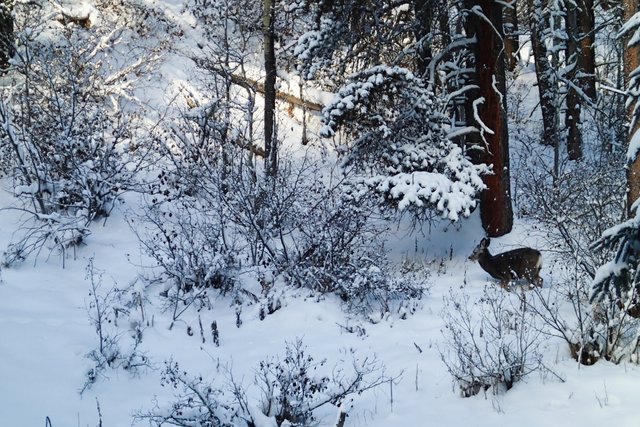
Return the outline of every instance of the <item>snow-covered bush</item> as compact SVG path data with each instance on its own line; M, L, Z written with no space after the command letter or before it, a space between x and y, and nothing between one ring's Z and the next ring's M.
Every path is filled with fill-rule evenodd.
M539 145L535 139L521 133L517 136L521 141L514 153L514 167L515 172L514 200L518 211L522 216L534 219L544 225L542 234L555 254L550 260L557 260L562 266L573 265L577 258L581 273L592 278L599 265L606 261L609 255L607 251L595 252L590 249L591 244L598 239L606 229L617 223L624 213L624 201L625 169L619 155L607 151L605 145L596 142L586 145L582 161L578 164L560 159L555 160L560 163L554 167L554 155L551 149Z
M476 206L476 195L485 188L481 174L490 172L486 165L474 165L459 146L452 140L453 126L448 111L448 98L435 93L435 89L421 78L416 77L410 70L400 67L377 66L351 76L349 83L342 87L334 99L323 111L324 126L321 131L322 136L329 137L342 130L348 137L347 147L343 147L345 154L344 165L355 165L358 177L353 179L354 191L360 193L371 192L383 197L385 203L401 211L407 209L419 215L429 210L435 211L438 216L454 221L469 215Z
M502 393L512 388L514 384L533 372L541 369L540 333L534 326L535 318L533 312L528 311L515 294L506 293L492 286L487 286L482 297L475 302L466 294L458 294L451 290L444 300L445 305L442 314L445 326L442 332L446 342L446 348L441 350L441 358L465 398L490 389L495 394Z
M165 425L188 427L200 426L215 427L234 427L236 420L246 422L243 424L250 425L240 414L236 414L232 405L234 400L228 398L222 388L215 387L200 376L192 378L187 372L182 370L176 362L168 361L162 375L162 386L176 390L176 400L167 408L156 407L147 413L140 413L135 416L140 420L148 420L150 425L159 427ZM232 403L226 403L230 399Z
M152 187L151 203L143 216L134 227L151 257L156 259L162 279L169 284L167 292L174 310L174 318L196 300L201 307L207 305L207 293L214 288L232 294L237 301L263 302L265 316L279 305L274 297L275 282L309 288L317 292L338 294L348 306L363 314L380 318L393 311L402 315L414 309L406 302L419 299L425 290L424 277L393 278L387 265L384 246L385 224L378 218L375 200L367 195L354 194L343 171L332 169L330 163L312 147L307 148L304 156L297 158L282 149L277 175L271 180L261 180L251 137L253 125L250 105L239 102L229 103L220 99L193 109L171 124L160 137L166 142L165 162L159 164L158 180ZM235 276L250 271L258 272L261 290L251 289Z
M317 425L316 411L327 405L333 405L338 408L343 405L348 406L348 399L352 396L379 386L389 380L384 374L384 365L375 357L359 359L354 351L348 351L346 356L350 359L350 368L340 364L333 367L330 374L322 374L323 368L326 364L326 360L317 361L309 353L300 339L294 343L287 343L284 359L274 358L261 361L256 372L256 384L262 391L260 407L262 413L269 417L274 417L278 425L307 426Z
M580 163L567 161L559 148L541 146L529 128L536 124L514 111L512 130L519 142L514 152L515 188L515 203L520 214L542 224L539 235L545 239L550 250L544 263L554 271L555 281L549 290L535 290L536 297L530 300L529 309L536 312L538 317L545 325L542 332L561 338L566 342L573 357L582 364L592 364L601 358L613 361L627 360L636 351L634 339L635 321L629 314L635 304L634 298L626 299L628 289L624 290L625 302L621 301L615 293L609 294L609 278L616 282L619 278L608 276L600 266L606 264L621 268L606 268L608 272L624 273L625 268L616 261L607 263L612 258L619 259L614 253L621 236L614 237L616 231L627 227L616 225L624 215L626 175L623 156L610 150L611 142L616 140L615 128L609 129L609 134L601 132L596 120L585 122L582 126L586 136L584 155ZM596 286L592 297L592 285L595 278ZM613 102L607 108L616 107Z
M146 208L144 216L129 219L132 229L138 236L146 254L157 262L154 268L160 271L158 278L165 284L162 295L166 296L166 309L171 312L174 321L193 304L198 309L210 306L209 295L213 291L228 292L234 287L234 273L237 269L236 255L225 247L222 226L218 218L210 213L195 201L189 198L183 198L173 202L151 204Z
M308 427L318 424L316 416L319 409L332 404L341 410L348 405L349 398L389 381L384 372L384 367L375 357L360 359L350 351L351 366L347 368L339 364L333 367L331 374L322 374L327 360L318 361L307 352L307 348L299 341L286 344L284 359L270 358L261 361L256 368L254 382L248 387L235 381L231 372L226 373L226 382L205 379L201 376L192 377L175 362L167 362L163 377L163 385L176 390L176 400L167 407L157 407L147 413L139 414L136 418L148 420L152 426L172 425L186 427L199 426L253 426L264 425Z
M640 324L634 316L638 314L636 305L628 302L624 306L619 302L613 302L608 299L594 303L590 302L593 280L581 273L578 266L574 265L573 269L561 270L556 271L556 280L550 289L535 289L527 300L527 309L533 313L538 322L540 332L545 336L559 338L566 343L571 357L583 365L592 365L602 359L617 363L624 361L638 362L638 345L637 338Z
M362 259L360 267L353 271L348 271L346 276L337 283L337 292L344 302L350 312L364 316L374 323L390 315L397 316L403 319L409 314L413 314L418 307L418 302L429 290L429 270L423 269L418 271L402 273L394 273L392 267L385 261L381 264L374 264L371 259Z
M155 260L155 279L165 284L162 293L167 299L166 309L171 310L174 322L185 311L193 306L198 309L211 307L209 298L213 292L232 293L235 297L242 292L242 284L236 278L240 268L253 265L258 248L251 246L252 241L243 240L239 232L244 229L237 224L237 211L232 201L240 201L240 209L251 209L251 203L256 203L257 193L244 189L253 182L252 168L243 148L232 142L243 138L242 132L235 130L230 122L231 108L225 101L219 100L203 107L197 108L177 119L168 120L155 136L162 142L164 156L154 169L157 178L150 182L147 203L142 214L130 217L130 224L148 255ZM249 234L253 240L255 228L250 228ZM250 299L256 303L257 296L250 294Z
M405 313L413 310L411 301L419 300L427 290L428 271L424 269L407 275L394 275L393 269L387 259L387 251L384 246L384 238L387 234L385 223L378 217L375 199L367 196L357 196L351 193L348 176L332 176L328 184L322 184L328 180L318 169L313 174L301 178L298 188L305 191L297 196L297 203L288 215L292 221L291 244L286 250L288 258L283 270L294 284L325 293L335 293L344 301L348 310L372 319L383 318L389 314Z
M10 161L2 167L12 175L15 196L23 201L23 209L43 224L35 226L37 235L27 232L18 235L19 242L9 250L6 262L20 260L49 241L63 247L80 243L90 222L96 218L109 215L119 195L135 186L134 179L144 165L146 157L153 145L145 128L144 120L137 114L134 93L136 82L153 67L158 53L141 45L134 28L124 26L123 22L113 22L113 29L104 21L101 26L88 27L60 18L45 5L16 3L16 52L7 79L11 82L0 90L0 143L10 155ZM100 11L90 8L86 18L102 19ZM72 12L62 10L62 16L75 16ZM73 237L67 236L74 227Z
M89 360L91 365L86 372L86 381L81 391L82 393L89 388L101 377L106 376L107 369L122 369L133 375L152 366L148 356L139 349L139 345L142 341L144 319L141 293L132 288L126 289L119 289L115 285L108 290L104 289L102 278L104 272L95 268L93 259L90 259L86 269L86 279L90 285L89 298L87 304L87 310L91 324L95 329L99 345L84 356ZM129 329L125 332L119 330L119 322L127 325ZM139 307L141 317L136 314Z
M596 343L600 355L606 359L617 363L624 361L640 362L640 283L638 266L640 261L640 242L637 237L640 227L638 211L640 203L636 202L632 208L633 217L606 230L593 246L594 250L610 252L614 252L613 258L599 267L592 282L589 296L595 321Z

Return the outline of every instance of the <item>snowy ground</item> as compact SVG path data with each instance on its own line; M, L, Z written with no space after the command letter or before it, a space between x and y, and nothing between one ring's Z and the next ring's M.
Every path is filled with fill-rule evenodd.
M504 395L483 394L467 399L460 398L442 362L439 349L443 349L441 310L443 297L450 288L463 289L474 297L479 296L488 277L478 266L467 262L466 257L479 237L477 218L471 218L458 230L452 227L418 238L418 248L425 248L424 253L414 254L406 247L415 247L416 237L400 234L395 247L405 246L405 257L433 259L452 250L452 259L446 257L420 310L406 320L388 319L377 324L359 323L367 330L364 336L348 333L341 326L351 322L340 309L337 301L327 298L319 302L300 293L288 297L286 307L260 321L256 313L244 315L243 327L236 328L234 312L222 301L216 309L202 314L204 323L216 319L219 325L221 345L202 344L198 335L189 336L185 330L197 319L187 318L168 331L168 318L156 318L153 325L144 331L143 348L159 368L165 359L173 358L192 373L208 376L220 375L221 366L229 366L236 378L251 379L257 363L266 357L282 354L285 343L301 338L317 359L327 358L327 365L336 364L350 348L363 357L376 355L396 381L359 396L353 401L347 425L358 426L423 425L446 426L538 425L637 426L640 420L635 410L635 397L640 391L640 369L635 366L614 366L602 361L591 367L578 366L570 357L564 344L551 341L547 343L546 353L549 366L564 382L552 375L533 375ZM79 391L84 382L83 374L88 363L84 355L96 345L97 336L89 323L86 307L89 299L85 268L90 257L94 257L96 267L105 271L104 283L126 284L136 275L141 258L135 237L119 212L109 218L106 227L95 227L86 247L63 270L58 256L41 257L35 266L28 262L17 268L3 270L0 294L0 426L39 426L49 417L54 426L92 426L98 423L97 401L100 405L104 426L130 426L133 412L152 408L154 401L167 396L167 389L160 387L158 368L133 378L123 371L111 371L81 396ZM1 211L0 244L6 245L18 214L14 211ZM336 415L328 410L320 425L331 425ZM544 270L545 284L553 285L552 272ZM522 226L510 238L514 242L524 235ZM11 201L5 192L2 197L4 207Z

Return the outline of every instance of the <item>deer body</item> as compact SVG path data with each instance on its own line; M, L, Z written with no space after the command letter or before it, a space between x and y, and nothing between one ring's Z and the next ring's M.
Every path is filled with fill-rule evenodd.
M509 282L520 279L527 280L531 285L542 287L543 281L539 274L542 264L542 260L541 253L537 250L530 248L521 248L493 255L487 250L490 243L490 238L484 238L474 250L469 259L475 261L477 260L483 269L494 278L500 280L500 286L507 290Z

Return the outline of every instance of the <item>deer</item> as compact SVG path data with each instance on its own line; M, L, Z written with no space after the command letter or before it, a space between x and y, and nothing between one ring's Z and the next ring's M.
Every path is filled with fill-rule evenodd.
M478 261L482 269L484 270L494 278L500 280L500 286L504 289L509 290L509 283L518 280L527 280L531 286L543 287L543 280L539 275L542 264L542 257L540 251L527 247L525 247L493 255L489 251L490 239L487 237L482 239L469 257L470 261Z

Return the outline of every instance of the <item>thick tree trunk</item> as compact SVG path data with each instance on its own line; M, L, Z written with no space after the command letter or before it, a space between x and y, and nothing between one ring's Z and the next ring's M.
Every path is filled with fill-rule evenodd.
M640 197L640 155L634 161L627 165L627 209L629 210L634 202ZM632 72L640 66L640 46L628 47L629 38L625 37L623 41L624 45L624 51L623 55L624 65L625 87L629 87L629 78ZM624 8L624 22L627 22L638 10L637 0L624 0L623 4ZM634 129L630 129L628 134L630 139L640 128L640 123L636 122ZM627 112L627 118L631 123L633 103Z
M577 9L573 8L568 8L566 16L566 28L568 36L566 56L568 64L572 64L573 68L566 78L572 83L567 88L565 123L567 130L567 153L570 160L578 160L582 158L582 140L580 120L581 116L581 104L582 100L580 95L576 88L581 86L581 82L579 76L583 69L582 65L583 61L579 39L580 30L578 17L579 13Z
M467 0L467 8L475 12L470 12L467 27L470 36L475 36L476 40L474 47L476 82L480 89L479 96L485 100L478 105L478 114L484 126L490 128L491 132L484 131L483 136L486 142L486 147L481 160L485 163L493 166L493 174L483 177L487 188L481 195L480 205L482 224L488 236L497 237L510 232L513 225L513 217L510 188L509 149L506 113L505 78L505 66L502 46L503 34L498 34L502 29L502 7L493 0ZM484 16L478 16L479 5Z
M511 0L509 6L505 6L503 15L504 23L504 34L505 32L504 43L506 67L510 71L514 71L518 63L518 58L517 58L520 47L519 43L518 34L517 4L516 0Z
M13 5L13 0L2 0L0 3L0 72L7 69L9 65L9 59L14 55L14 25L12 13Z
M582 73L583 77L581 86L585 94L595 103L597 95L595 81L596 83L595 51L594 47L595 35L595 25L594 0L580 0L578 4L580 8L579 17L579 23L581 32L580 39L582 63Z
M548 57L547 50L543 37L543 33L545 26L545 22L543 12L545 5L545 0L533 0L531 9L531 19L530 23L532 48L535 60L535 66L544 131L542 142L544 144L556 146L559 142L558 125L558 111L557 107L558 97L558 92L555 74L550 61Z
M275 37L274 19L275 17L275 0L263 0L263 36L264 58L265 71L266 75L264 89L264 124L265 152L265 172L267 176L271 178L276 176L277 171L277 156L278 152L275 120L276 92L276 74Z

